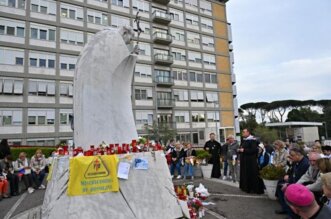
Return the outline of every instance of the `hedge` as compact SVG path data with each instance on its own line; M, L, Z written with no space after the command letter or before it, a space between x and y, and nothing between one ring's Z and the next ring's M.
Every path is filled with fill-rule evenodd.
M11 147L11 153L13 157L13 158L15 161L18 157L20 152L25 152L27 154L27 158L29 158L30 159L35 153L37 149L41 149L43 154L44 154L46 158L50 156L52 152L56 150L56 148L52 147Z

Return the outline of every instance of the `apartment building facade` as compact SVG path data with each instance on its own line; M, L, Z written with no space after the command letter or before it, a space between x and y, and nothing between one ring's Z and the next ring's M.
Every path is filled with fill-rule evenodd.
M140 135L146 134L145 125L157 124L176 130L178 140L188 141L200 146L207 140L209 132L216 132L219 140L224 141L225 136L239 132L235 77L233 70L233 61L231 27L226 18L225 1L206 0L82 0L0 0L0 139L6 138L14 144L31 145L54 145L61 141L73 139L69 118L72 114L73 92L73 79L76 62L80 52L93 34L108 26L115 28L124 25L135 26L134 20L138 11L141 18L140 26L143 31L138 39L140 50L134 74L132 90L132 101L137 130Z

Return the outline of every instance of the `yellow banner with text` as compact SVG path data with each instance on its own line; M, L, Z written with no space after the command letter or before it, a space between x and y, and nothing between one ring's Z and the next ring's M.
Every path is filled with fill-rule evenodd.
M67 192L68 196L86 195L93 194L109 192L115 192L119 191L119 184L117 176L117 169L118 159L116 155L103 155L101 156L87 156L75 157L70 159L69 168L69 179L68 188Z

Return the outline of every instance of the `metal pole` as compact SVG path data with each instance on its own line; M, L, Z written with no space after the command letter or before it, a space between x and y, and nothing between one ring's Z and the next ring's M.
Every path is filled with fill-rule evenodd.
M215 135L216 139L216 140L220 141L220 139L218 139L218 123L216 119L217 117L217 111L215 110L216 106L216 102L214 100L213 104L214 102L214 106L215 118L215 124L216 132L215 133L216 137Z
M327 123L326 122L322 122L326 125L324 125L325 127L325 136L326 140L328 140L328 136L327 127Z

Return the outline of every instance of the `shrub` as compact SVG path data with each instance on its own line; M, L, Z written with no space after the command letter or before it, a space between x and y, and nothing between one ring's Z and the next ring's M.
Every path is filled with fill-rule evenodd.
M200 160L206 159L206 161L207 163L210 158L211 158L211 154L208 153L210 152L203 150L198 150L196 151L197 155L197 159L202 159Z
M273 165L266 165L260 172L261 179L262 178L268 180L278 180L285 176L286 173L283 167L277 167Z
M50 156L53 151L57 149L53 147L11 147L11 152L14 160L16 160L18 157L20 152L25 152L27 154L27 158L29 158L30 159L35 153L37 149L41 149L43 154L44 154L46 158Z

